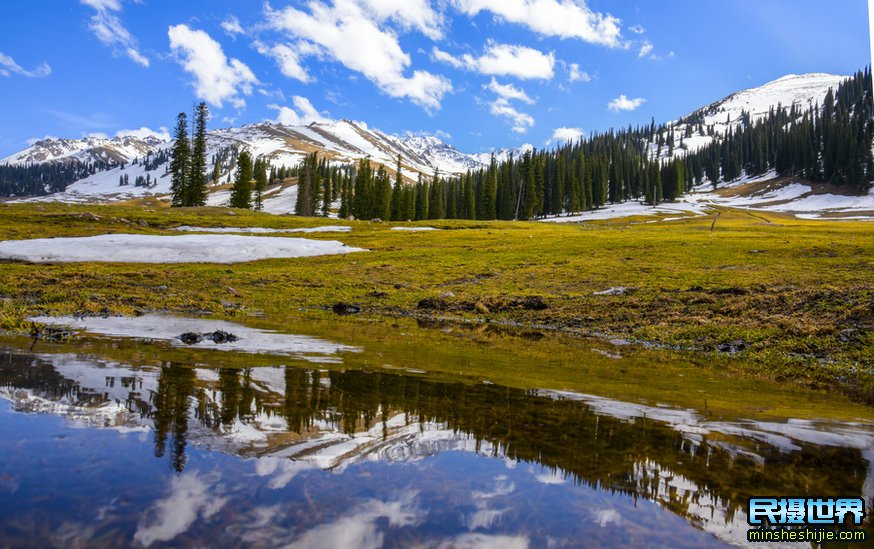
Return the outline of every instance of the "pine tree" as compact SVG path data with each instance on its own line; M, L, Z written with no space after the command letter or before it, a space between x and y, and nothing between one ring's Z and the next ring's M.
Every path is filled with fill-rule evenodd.
M393 221L398 221L403 219L404 213L404 206L403 201L404 191L404 187L402 179L402 174L401 155L399 154L397 158L395 181L391 196L391 212L390 219Z
M247 209L251 208L252 181L254 176L251 156L249 152L244 151L239 154L237 165L237 175L232 190L230 200L230 206L234 208L240 208Z
M315 215L314 202L314 193L317 197L317 178L318 174L317 155L315 152L305 156L300 168L298 176L298 190L295 207L295 214L299 216L306 216L310 217Z
M354 189L352 209L353 214L358 220L363 219L372 218L372 170L369 157L359 160L356 175Z
M460 217L467 219L476 219L476 207L475 196L473 190L473 184L471 172L468 170L464 178L463 191L463 203L464 207Z
M267 161L260 158L255 163L255 168L254 173L255 181L254 192L255 190L254 208L257 212L263 210L263 193L268 183L267 166Z
M391 203L392 191L391 182L387 172L384 166L380 165L377 171L375 183L375 198L374 217L383 220L388 220L391 216Z
M329 215L332 202L333 202L335 192L332 177L333 173L323 177L322 199L321 210L322 215L326 217Z
M186 205L185 197L187 192L189 178L190 156L190 150L188 137L187 116L184 112L180 112L177 116L177 123L174 130L174 137L175 141L171 151L170 171L171 179L172 206L179 207Z
M192 144L190 170L190 174L185 197L186 206L204 206L206 202L206 127L209 114L208 108L205 102L201 102L196 109L194 125L194 138Z
M445 207L443 187L442 181L439 176L439 169L436 169L429 189L428 202L428 219L441 219L445 217Z
M424 181L422 173L420 172L418 177L418 181L415 188L416 189L415 208L415 220L422 220L430 218L428 208L429 202L428 198L429 194L428 184Z

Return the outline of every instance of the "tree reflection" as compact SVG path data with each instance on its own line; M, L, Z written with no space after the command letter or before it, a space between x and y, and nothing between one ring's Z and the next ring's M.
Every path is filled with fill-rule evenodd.
M189 400L193 395L195 383L195 371L189 367L171 363L161 367L158 379L158 387L153 397L154 412L153 416L154 426L154 452L156 457L162 457L165 453L165 447L169 437L171 444L171 464L176 471L180 472L184 470L186 462L185 452L190 406Z
M793 449L768 443L765 438L741 434L741 424L734 425L737 435L705 431L693 438L665 421L622 413L624 403L602 400L618 407L616 414L580 401L559 399L537 392L467 381L447 380L385 372L345 371L286 367L281 378L256 375L253 369L224 369L199 378L193 367L169 362L154 370L132 370L117 378L100 378L99 387L84 387L78 379L66 379L47 361L28 356L6 355L0 362L0 387L26 388L47 400L71 402L77 406L100 406L108 401L111 388L131 410L154 423L154 454L162 458L169 450L172 467L177 471L185 469L189 420L199 421L201 436L222 437L243 425L263 421L266 417L283 417L288 431L299 436L278 436L258 451L272 453L332 431L352 435L378 426L383 441L393 436L389 423L454 430L459 439L472 439L476 449L491 448L494 454L541 466L559 476L591 487L660 501L679 515L688 517L695 505L706 500L727 511L729 519L754 494L810 494L842 497L862 494L869 475L869 464L858 447L825 446L794 441ZM412 458L436 451L410 437L396 444L406 444ZM143 378L157 387L143 400ZM676 491L677 483L666 476L674 476L694 491Z

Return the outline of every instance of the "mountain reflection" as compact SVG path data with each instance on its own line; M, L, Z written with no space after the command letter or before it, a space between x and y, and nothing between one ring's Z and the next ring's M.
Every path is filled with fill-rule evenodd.
M334 453L318 462L331 469L367 455L369 459L418 459L444 450L465 449L502 458L542 465L556 476L603 490L657 501L694 523L716 520L734 522L750 496L808 494L828 496L871 495L870 433L822 442L787 431L778 436L751 423L708 423L691 411L651 408L594 397L590 400L474 382L437 380L402 373L305 369L294 367L208 370L167 363L158 368L137 368L68 356L5 355L0 370L2 393L18 410L84 414L88 410L103 412L99 424L106 427L151 426L156 458L169 454L170 465L180 473L186 466L186 447L191 441L239 454L307 460L336 445ZM349 437L368 434L367 443L349 445ZM53 402L68 406L41 410ZM436 429L447 434L439 440L432 435Z

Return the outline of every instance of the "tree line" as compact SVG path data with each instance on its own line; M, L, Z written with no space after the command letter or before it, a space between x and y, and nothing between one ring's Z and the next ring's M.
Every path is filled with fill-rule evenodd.
M591 210L633 198L653 205L678 198L705 180L713 185L774 170L780 176L798 176L814 182L827 182L859 192L868 189L874 176L871 70L869 66L827 93L823 103L804 108L798 105L772 107L767 115L755 121L745 111L723 136L692 152L684 142L694 134L715 136L714 127L705 125L702 111L670 125L651 124L600 133L548 150L532 149L460 175L418 174L415 184L405 179L400 157L391 172L384 166L373 166L370 159L340 166L312 152L297 166L271 166L268 160L225 147L212 156L213 172L207 177L206 128L209 112L205 102L196 106L191 136L186 113L177 116L169 168L173 206L204 206L208 181L219 183L223 168L230 174L236 169L231 203L236 207L261 209L263 191L269 182L298 178L298 194L295 211L299 215L327 215L339 201L339 216L363 219L418 220L449 218L472 219L532 219ZM7 196L40 195L64 190L69 183L119 164L111 161L73 162L0 167L0 194ZM151 166L167 159L163 152L143 160Z

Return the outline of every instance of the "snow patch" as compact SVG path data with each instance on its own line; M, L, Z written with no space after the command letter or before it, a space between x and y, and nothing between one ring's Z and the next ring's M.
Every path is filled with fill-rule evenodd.
M307 228L285 229L278 229L258 227L204 227L182 226L174 228L173 230L184 232L188 232L221 233L219 234L234 233L268 234L281 233L312 233L335 232L348 232L353 229L348 226L338 226L331 225L325 226Z
M169 341L176 347L230 351L257 354L292 356L316 363L341 362L337 354L343 352L362 352L360 348L313 337L258 329L227 321L155 315L145 315L138 317L35 317L28 320L49 325L60 326L95 334L120 337L130 337ZM191 345L184 344L178 337L184 333L205 333L223 331L237 335L237 341L219 344L207 339Z
M109 234L89 237L55 238L6 241L0 242L0 257L37 263L68 262L178 263L237 263L264 259L305 257L353 253L367 250L347 246L339 241L322 241L299 238L242 236L234 235L190 235L168 236L121 234Z

